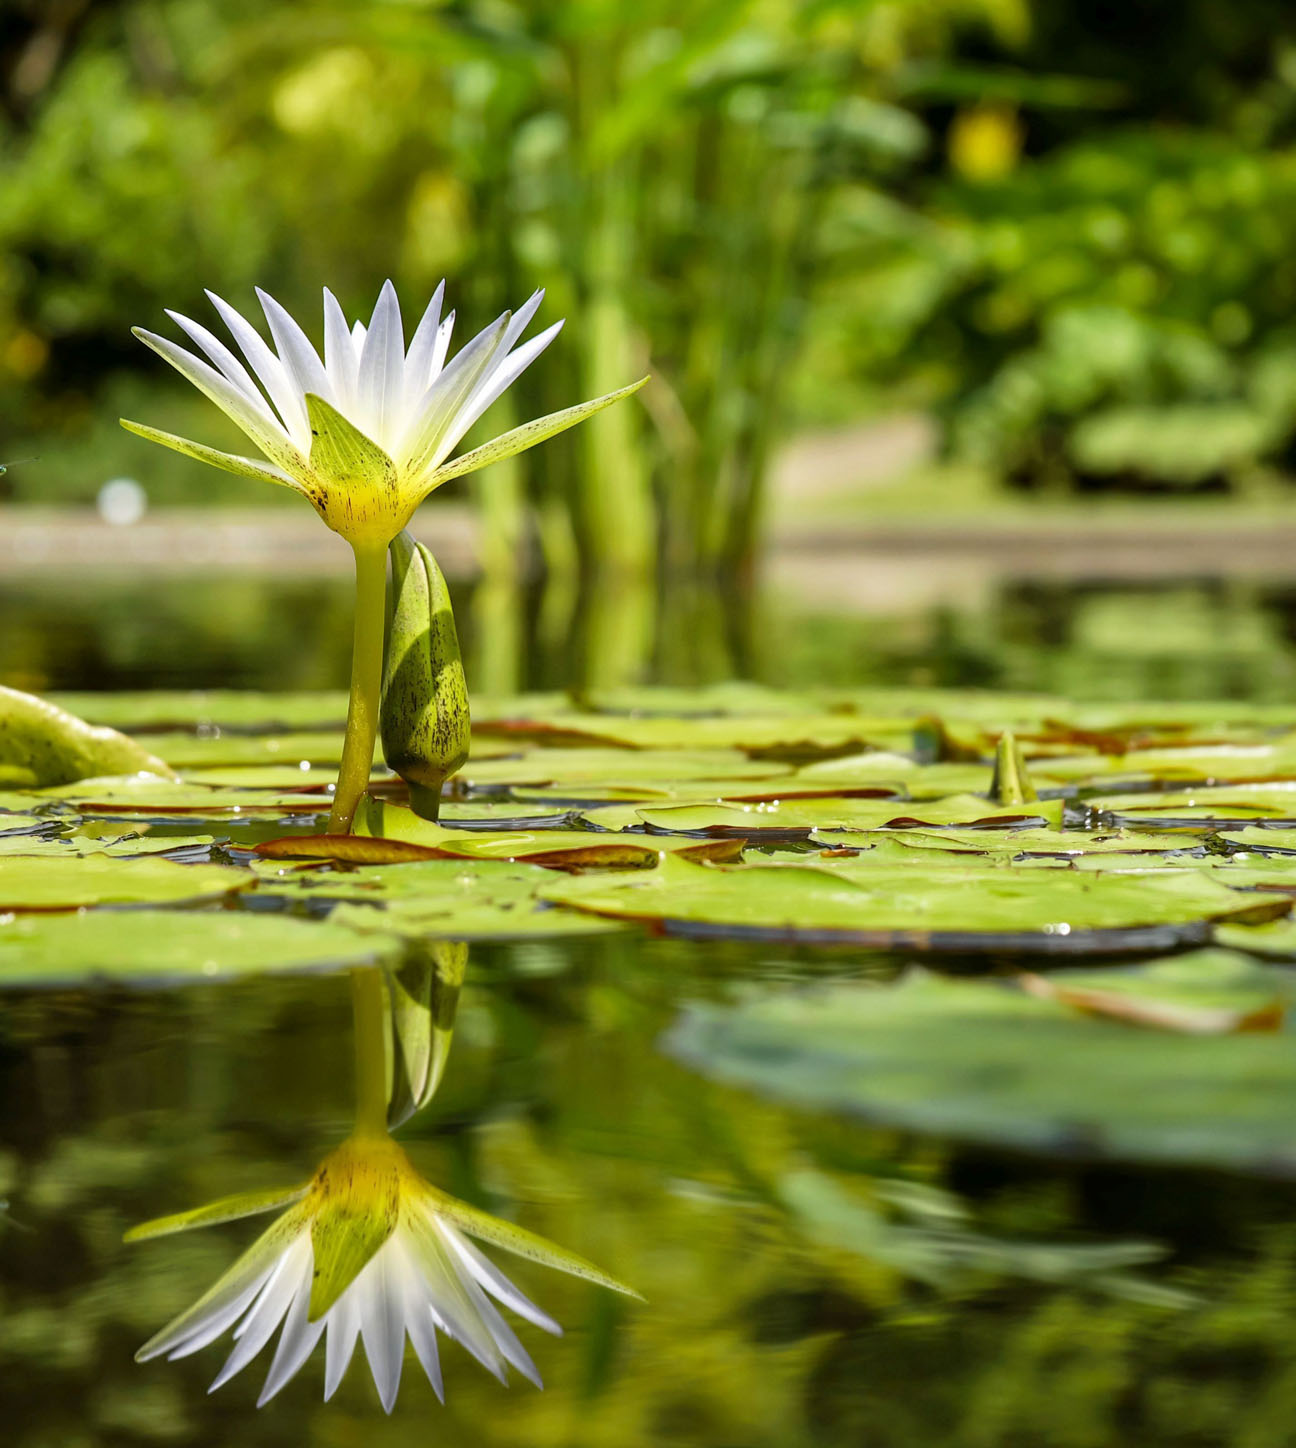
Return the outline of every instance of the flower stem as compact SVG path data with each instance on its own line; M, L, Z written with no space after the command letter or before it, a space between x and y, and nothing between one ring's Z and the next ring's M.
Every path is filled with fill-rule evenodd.
M357 806L369 782L379 716L386 604L386 545L355 547L356 593L350 696L342 760L327 828L329 834L349 834Z
M385 1137L388 1133L387 1120L388 1093L383 984L380 969L369 967L352 971L352 989L355 1041L356 1079L355 1136L365 1138Z

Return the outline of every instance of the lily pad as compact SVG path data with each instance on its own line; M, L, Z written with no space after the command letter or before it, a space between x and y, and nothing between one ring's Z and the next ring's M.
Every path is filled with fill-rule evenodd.
M811 831L846 832L975 824L1006 829L1032 824L1061 823L1062 805L1059 800L1006 809L977 796L957 796L926 802L828 797L742 804L729 802L687 803L585 811L585 819L607 829L638 823L656 833L685 833L757 839L763 836L809 836Z
M1296 1178L1296 1149L1289 1120L1296 1093L1296 1051L1287 1032L1198 1037L1170 1032L1141 1032L1134 1043L1129 1025L1083 1015L1061 1001L1036 998L1006 983L955 981L915 973L888 988L856 984L803 992L785 992L732 1008L696 1007L668 1035L666 1049L702 1073L806 1108L835 1110L885 1125L1058 1155L1186 1163ZM1233 1003L1240 1009L1291 996L1294 983L1284 971L1262 971L1224 952L1202 952L1199 956L1126 973L1123 989L1155 999L1171 989L1179 1002ZM1063 983L1092 981L1093 973L1063 971L1049 978ZM1099 977L1109 988L1118 972Z
M1250 820L1266 818L1296 824L1296 779L1289 783L1239 784L1203 787L1190 790L1099 796L1086 800L1088 808L1121 823L1142 829L1188 825L1202 827L1210 822L1247 824Z
M38 855L54 858L68 858L98 855L122 858L209 850L217 841L213 835L180 836L129 833L99 838L82 834L58 835L22 833L9 835L0 834L0 856L9 857Z
M639 752L622 749L581 748L533 750L523 755L477 761L470 759L458 779L471 790L487 786L562 788L574 797L597 798L610 789L635 792L648 788L648 797L663 790L650 788L691 780L770 780L791 774L790 767L774 762L754 761L735 751L698 748Z
M100 854L86 857L0 857L0 912L70 910L103 905L167 904L213 900L252 887L256 877L252 872L225 866L185 865L162 859L119 859Z
M0 919L0 987L81 986L101 981L148 985L231 978L249 973L337 969L394 962L404 949L398 938L380 933L358 934L331 922L310 922L265 912L147 910L115 914L110 931L96 914L22 915Z
M421 937L466 940L498 940L553 935L601 933L622 928L617 922L558 907L539 898L540 887L555 876L540 866L489 861L431 860L348 871L317 867L302 870L259 864L260 893L294 899L334 900L348 903L334 910L329 920L361 930L392 931Z
M330 795L326 793L259 791L255 792L143 777L91 780L47 790L28 797L29 806L36 799L72 802L81 814L102 816L145 815L159 817L193 815L212 818L251 817L268 818L329 813Z
M188 729L206 726L264 732L344 728L347 710L347 694L343 691L311 693L270 693L231 691L158 691L99 693L66 693L53 696L56 704L96 724L137 732Z
M866 856L853 860L792 864L699 865L668 856L655 871L557 880L543 888L543 897L580 910L655 923L674 934L752 934L799 941L942 951L1008 950L1057 954L1094 954L1174 947L1208 940L1211 920L1272 919L1291 908L1288 899L1232 891L1198 868L1171 869L1133 879L1080 874L1063 868L1008 873L972 867L963 872L868 865Z

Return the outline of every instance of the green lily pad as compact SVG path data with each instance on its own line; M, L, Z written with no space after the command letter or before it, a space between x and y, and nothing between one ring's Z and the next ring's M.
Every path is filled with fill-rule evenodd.
M1113 856L1153 854L1178 858L1202 847L1201 842L1190 837L1184 839L1168 833L1139 833L1122 829L1100 830L1062 830L1028 827L1004 829L955 829L931 830L915 829L869 833L858 844L869 846L881 844L892 848L891 859L904 859L904 852L921 851L926 863L933 853L961 856L971 854L1028 858Z
M495 831L454 829L418 817L412 810L367 796L356 816L356 835L415 845L456 857L527 862L563 869L579 867L648 867L656 864L662 854L670 851L711 855L699 842L686 839L669 841L641 834L556 829Z
M1296 961L1296 920L1288 916L1266 923L1251 925L1224 924L1216 927L1215 938L1220 945L1247 951L1264 958Z
M774 762L754 761L737 752L724 750L687 749L638 752L625 749L578 748L534 750L524 755L477 761L471 759L459 776L464 786L473 789L489 786L562 788L573 797L591 798L590 789L636 791L649 787L648 797L663 790L650 788L690 780L770 780L791 774L790 767Z
M1203 787L1190 790L1098 796L1085 801L1089 808L1135 828L1155 828L1167 825L1187 824L1201 826L1214 822L1246 822L1252 819L1268 818L1296 823L1296 780L1286 784L1239 784Z
M195 815L212 818L252 817L267 818L328 813L331 797L326 793L251 791L141 777L82 781L27 796L29 807L36 799L71 802L82 814L104 816L136 815L169 816Z
M311 693L269 693L230 691L123 691L111 693L66 693L52 696L61 707L94 723L134 731L191 730L203 725L262 732L343 728L347 711L347 694L343 691Z
M343 871L321 866L295 870L262 862L254 867L260 879L260 894L295 899L337 900L357 908L338 907L329 918L360 930L392 931L421 937L468 940L499 940L551 935L601 933L623 928L616 922L559 907L538 898L540 887L554 878L553 872L536 865L470 860L432 860Z
M250 973L337 969L394 962L404 950L400 939L379 933L360 935L330 921L313 922L265 912L145 910L116 913L110 930L96 914L21 915L0 919L0 987L79 987L101 981L148 985L226 979Z
M805 992L785 992L732 1008L696 1007L668 1035L666 1049L702 1073L803 1107L834 1110L893 1127L1060 1155L1194 1164L1296 1178L1296 1149L1289 1120L1296 1093L1296 1052L1288 1032L1201 1037L1141 1029L1079 1013L1061 1001L1035 998L1007 983L946 980L916 972L893 986L850 985ZM1181 1003L1258 1007L1276 997L1291 1001L1293 982L1285 972L1259 969L1225 952L1203 952L1196 956L1125 972L1121 988L1154 1001L1169 992ZM1050 982L1111 984L1122 974L1061 971Z
M76 834L52 836L48 834L22 833L10 835L0 834L0 857L10 857L38 855L53 858L67 858L101 855L120 858L206 850L216 843L216 836L143 835L131 833L100 838Z
M18 837L43 828L48 828L51 822L41 816L17 814L0 814L0 842L12 837Z
M163 859L123 859L100 855L49 858L45 856L0 858L0 912L69 910L102 905L168 904L214 900L251 887L257 878L252 872L225 866L185 865Z
M1006 829L1036 821L1061 823L1061 800L1005 809L977 796L956 796L926 803L891 800L824 798L749 804L718 803L647 806L634 810L638 820L653 831L758 838L762 833L781 834L817 831L847 832L965 824L997 825ZM621 817L588 810L585 817L606 827Z
M972 867L963 872L869 865L865 855L855 860L791 864L700 865L669 856L653 871L557 880L542 889L544 899L609 916L656 923L675 934L756 934L801 941L931 950L1014 950L1058 954L1166 948L1208 940L1210 920L1272 919L1291 908L1286 897L1245 894L1227 889L1201 868L1167 869L1135 879L1086 875L1061 868L1019 873Z
M167 732L149 736L149 743L157 754L174 768L191 777L197 771L220 771L232 774L256 765L280 765L299 770L303 761L323 774L332 769L334 773L341 758L343 732L330 730L282 734L252 735L215 731L208 733Z

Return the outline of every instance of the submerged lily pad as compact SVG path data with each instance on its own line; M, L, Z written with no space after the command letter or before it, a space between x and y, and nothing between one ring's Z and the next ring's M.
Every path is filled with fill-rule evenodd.
M872 947L967 951L1000 950L1087 954L1163 948L1207 941L1212 920L1272 919L1291 908L1286 897L1242 894L1218 883L1206 870L1184 868L1131 878L1085 875L1059 868L1016 873L971 867L962 872L868 865L867 859L791 864L699 865L668 856L655 871L557 880L543 889L544 898L596 913L656 923L674 933L702 935L748 933L809 942L850 943Z
M1131 1030L1128 1024L1086 1016L1061 1001L1035 998L1008 983L949 981L916 972L893 986L856 985L774 995L736 1007L701 1006L690 1010L667 1037L667 1050L703 1073L807 1108L837 1110L885 1125L1060 1155L1198 1164L1296 1178L1296 1145L1291 1132L1291 1106L1296 1097L1296 1052L1287 1032L1209 1036ZM1259 968L1225 952L1204 952L1181 961L1099 976L1109 989L1116 978L1131 997L1155 1000L1169 994L1180 1003L1248 1008L1291 997L1296 984L1287 973ZM1089 983L1094 973L1063 971L1049 977L1054 982Z
M70 910L103 905L170 904L214 900L254 886L256 877L252 872L224 866L187 865L156 858L123 859L97 854L85 857L0 857L0 912ZM112 936L118 927L115 920L111 931L101 923L103 934Z
M397 937L376 933L361 935L329 922L310 922L267 912L149 910L116 913L109 930L97 914L20 915L0 920L0 987L79 986L102 980L143 985L230 978L248 973L336 969L393 962L404 949Z

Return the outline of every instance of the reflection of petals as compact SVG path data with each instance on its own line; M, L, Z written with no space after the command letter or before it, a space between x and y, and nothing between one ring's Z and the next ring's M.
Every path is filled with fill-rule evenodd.
M161 1355L174 1359L196 1353L232 1327L235 1345L212 1385L213 1391L247 1366L280 1329L278 1343L257 1405L270 1400L297 1372L326 1335L325 1399L334 1394L361 1340L383 1407L390 1412L397 1396L407 1335L438 1397L444 1396L436 1332L458 1341L502 1382L510 1365L539 1387L540 1375L522 1343L496 1307L497 1302L546 1332L561 1334L561 1327L523 1294L463 1235L470 1231L550 1265L628 1291L572 1254L441 1194L418 1177L399 1148L390 1142L347 1143L326 1160L304 1197L281 1216L204 1298L147 1343L136 1356L142 1361ZM313 1233L325 1221L330 1231L354 1234L361 1247L379 1241L355 1273L314 1322L310 1316L312 1293L319 1291ZM395 1213L385 1237L375 1223L395 1202Z

